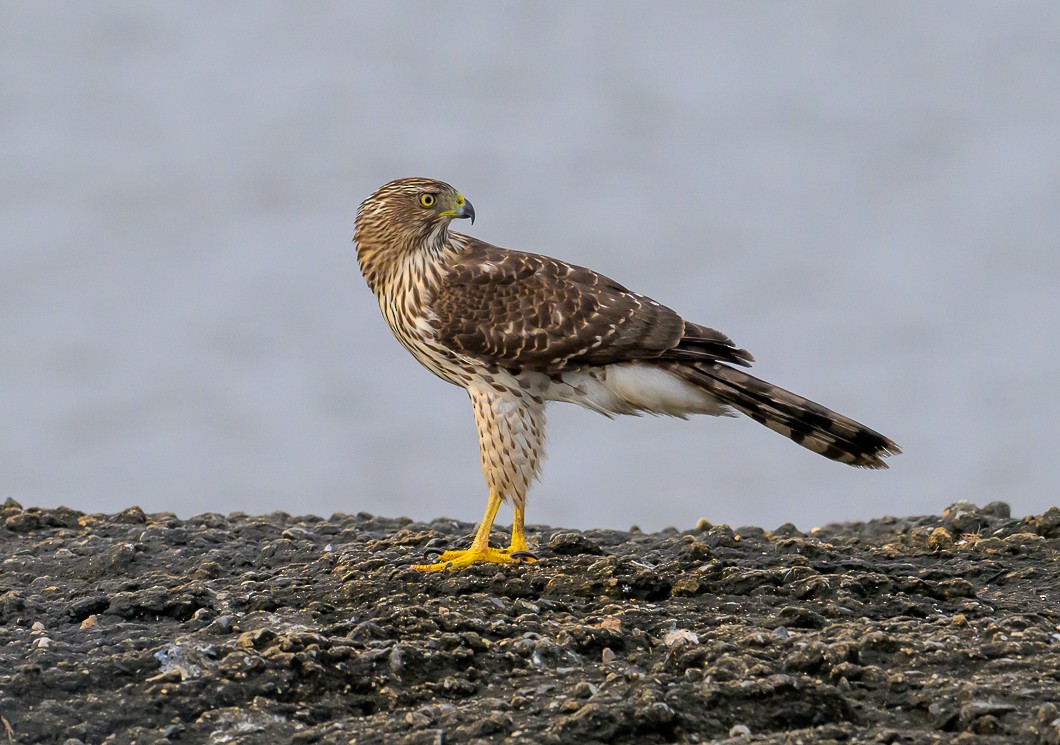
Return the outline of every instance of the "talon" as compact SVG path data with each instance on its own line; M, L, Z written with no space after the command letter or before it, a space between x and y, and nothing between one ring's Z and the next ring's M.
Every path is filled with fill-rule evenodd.
M445 553L445 549L433 547L431 547L424 550L424 557L427 558L434 556L439 556Z
M501 564L510 563L514 561L506 550L487 547L483 548L472 548L464 550L452 550L443 552L434 563L417 565L413 567L418 571L431 572L443 572L449 570L461 570L477 563L488 563Z
M525 559L531 561L537 561L540 559L534 553L528 550L521 550L509 553L509 557L513 559Z

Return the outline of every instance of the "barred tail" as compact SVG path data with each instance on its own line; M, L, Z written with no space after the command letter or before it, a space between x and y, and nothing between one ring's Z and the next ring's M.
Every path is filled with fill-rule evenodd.
M716 363L698 362L672 365L671 371L680 377L706 390L719 400L808 449L830 459L859 467L872 468L887 468L882 458L902 452L900 447L887 437L821 405L736 369Z

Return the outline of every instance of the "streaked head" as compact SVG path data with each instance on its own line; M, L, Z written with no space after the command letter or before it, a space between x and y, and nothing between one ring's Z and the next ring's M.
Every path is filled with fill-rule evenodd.
M405 178L393 181L379 188L361 204L357 214L354 238L360 268L370 287L378 294L386 278L402 265L402 257L413 255L438 258L445 247L451 245L448 239L448 225L455 218L470 218L473 222L475 214L472 205L450 185L440 181L422 178Z
M406 245L416 245L442 234L452 219L469 218L474 221L475 213L471 203L447 183L427 178L403 178L391 182L379 188L361 204L358 213L354 240L359 243L366 238L386 237L390 241Z

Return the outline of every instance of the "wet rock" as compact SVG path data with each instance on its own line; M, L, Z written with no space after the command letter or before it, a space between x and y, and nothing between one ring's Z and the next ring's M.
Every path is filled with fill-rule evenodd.
M1014 705L983 700L977 700L966 703L960 707L959 717L964 728L974 728L978 725L979 729L973 729L980 734L993 734L1000 730L999 717L1017 710ZM986 722L979 722L985 718Z
M792 523L788 522L781 525L772 532L772 535L776 537L790 538L794 537L805 538L806 534L801 531Z
M675 597L690 597L696 595L703 589L703 585L696 578L683 578L675 581L671 587L671 594Z
M969 502L961 501L946 508L943 513L943 525L957 535L979 533L989 527L991 514Z
M561 532L553 535L549 541L548 547L551 552L558 555L567 556L587 554L592 555L602 555L603 551L596 543L580 533L566 532Z
M81 514L64 507L48 510L36 508L24 509L12 500L6 503L7 507L4 512L3 527L14 533L23 533L52 528L61 528L72 527L76 525Z
M982 512L988 515L999 518L1006 519L1011 518L1011 506L1002 501L995 501L987 504L982 508Z
M424 523L376 516L202 515L186 520L129 509L115 516L29 508L10 500L0 504L0 718L0 739L34 743L159 742L437 742L643 743L729 741L910 742L1060 742L1053 670L1060 668L1059 511L1014 519L1005 504L954 503L945 515L834 524L805 533L788 524L773 531L702 523L694 531L570 531L530 525L528 538L544 560L520 565L479 566L458 574L422 575L401 565L418 559L421 548L466 546L474 525L448 520Z
M797 606L787 606L782 609L779 614L773 621L773 626L781 626L789 628L820 629L827 625L827 620L820 614L808 608Z
M1046 703L1039 707L1036 713L1034 731L1038 741L1043 745L1060 745L1060 710L1054 703Z
M927 543L929 548L936 551L951 550L954 546L954 540L950 531L945 528L935 528L929 535Z
M1054 506L1050 508L1042 515L1032 519L1032 523L1037 534L1045 538L1050 539L1060 538L1060 508Z
M113 516L114 523L124 524L141 525L146 524L147 518L145 514L141 508L136 506L132 506Z
M828 648L821 642L812 641L803 644L783 659L782 663L785 670L811 673L815 673L821 670L825 665Z

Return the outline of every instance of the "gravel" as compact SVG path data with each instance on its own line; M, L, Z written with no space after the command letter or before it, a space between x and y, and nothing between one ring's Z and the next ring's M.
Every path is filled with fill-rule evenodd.
M112 515L29 508L10 500L0 506L0 743L402 743L794 743L799 742L1060 743L1060 510L1014 519L1007 505L957 503L939 515L830 525L804 533L789 523L773 531L709 524L656 532L527 528L541 561L532 564L475 566L463 572L423 575L410 568L427 547L468 545L474 525L445 519L424 523L369 515L203 514L183 521L168 513L146 515L136 506Z

